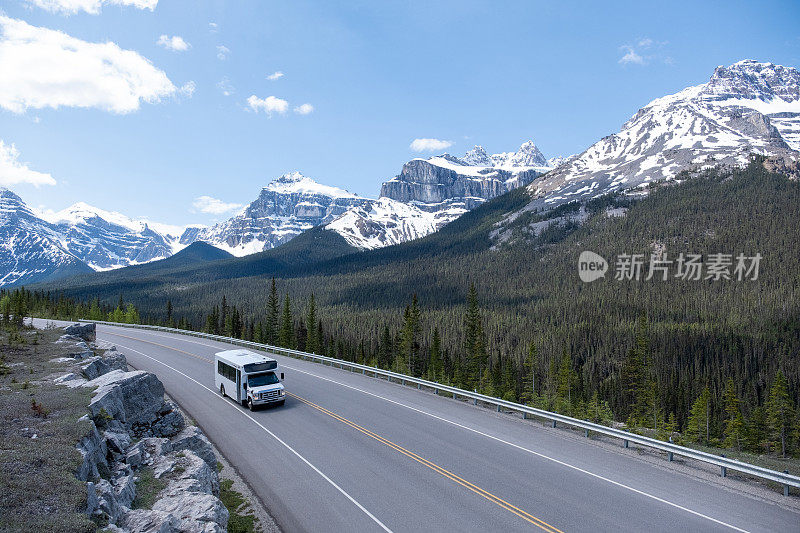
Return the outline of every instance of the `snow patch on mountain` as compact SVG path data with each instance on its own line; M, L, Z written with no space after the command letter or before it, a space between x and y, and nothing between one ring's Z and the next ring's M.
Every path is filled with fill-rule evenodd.
M237 256L243 256L267 250L289 241L299 234L315 226L330 222L351 208L363 204L368 200L340 188L322 184L298 172L290 172L275 179L262 189L258 197L237 215L210 228L188 227L178 241L184 246L196 241L203 241Z
M612 192L639 187L655 181L672 179L683 171L694 171L713 166L742 166L748 163L750 154L756 153L794 162L800 158L800 72L793 68L750 60L744 60L727 67L719 66L707 83L687 88L675 94L656 99L641 109L623 125L619 132L601 139L579 155L568 159L553 170L532 181L527 187L533 199L522 211L552 207L573 200L584 200ZM509 214L505 224L513 223L520 212Z
M360 249L373 249L404 242L422 237L437 230L441 222L436 214L423 211L412 205L396 201L386 197L382 197L353 208L332 222L326 225L325 229L334 231L341 235L350 245Z

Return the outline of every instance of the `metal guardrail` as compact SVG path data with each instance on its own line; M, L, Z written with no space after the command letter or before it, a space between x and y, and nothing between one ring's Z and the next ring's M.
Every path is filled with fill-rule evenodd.
M789 496L789 486L800 488L800 477L701 451L617 429L524 405L434 382L378 368L320 355L238 339L205 333L158 326L119 323L104 321L82 320L80 322L91 322L115 326L168 332L211 339L222 342L261 349L280 355L314 361L354 371L360 370L362 374L369 374L405 384L416 384L419 390L423 387L433 390L435 394L446 392L456 398L460 397L496 407L497 411L504 409L522 413L524 418L531 416L551 421L553 428L559 423L572 427L583 429L588 438L590 432L621 439L626 448L633 443L665 452L669 461L676 455L719 466L721 475L725 478L728 469L781 484L784 489L784 495Z

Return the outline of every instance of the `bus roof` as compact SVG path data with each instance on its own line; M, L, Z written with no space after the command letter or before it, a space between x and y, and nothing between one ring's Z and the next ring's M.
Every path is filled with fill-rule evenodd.
M245 349L235 349L218 352L214 355L217 357L223 359L240 367L242 367L247 364L270 362L276 361L275 360L258 353Z

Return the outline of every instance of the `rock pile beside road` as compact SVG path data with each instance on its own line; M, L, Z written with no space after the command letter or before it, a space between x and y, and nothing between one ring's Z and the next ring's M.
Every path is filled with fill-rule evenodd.
M87 387L95 390L86 415L92 428L77 445L82 461L76 473L77 478L87 482L87 513L99 523L107 523L110 530L129 532L220 532L226 530L229 513L219 498L219 482L216 457L210 442L197 427L189 425L175 404L164 398L164 386L153 373L141 371L128 371L125 356L113 349L100 356L95 355L89 344L94 341L94 323L87 326L68 326L60 341L80 348L71 356L75 362L69 373L59 376L55 381L69 387Z

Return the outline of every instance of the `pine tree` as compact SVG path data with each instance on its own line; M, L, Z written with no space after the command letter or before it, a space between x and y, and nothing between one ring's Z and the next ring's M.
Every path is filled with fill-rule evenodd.
M506 358L502 363L502 391L501 398L507 401L517 402L517 377L516 366L514 362L511 358Z
M225 295L223 295L221 304L220 308L219 323L217 330L221 333L226 334L228 327L228 317L229 309L227 304L227 300Z
M519 396L521 403L528 404L535 398L536 380L536 370L538 366L538 355L535 342L531 341L524 359L522 367L521 379L521 384Z
M740 403L737 395L733 378L728 378L723 398L726 419L724 428L725 446L731 448L735 447L737 450L741 450L743 435L744 423L740 407Z
M307 340L306 338L305 348L307 352L318 354L319 349L319 345L317 337L317 327L316 306L314 294L311 293L309 300L306 318Z
M411 305L406 307L404 315L404 323L401 335L400 349L397 361L397 371L402 373L407 371L410 375L421 376L423 370L419 339L420 331L420 311L416 294L414 294Z
M167 327L174 328L173 311L173 305L170 298L169 300L168 298L166 308L166 323Z
M466 358L466 373L464 379L469 387L474 388L480 382L487 381L481 377L488 371L488 354L486 348L486 341L478 303L476 287L473 282L469 288L467 309L464 319L465 341L464 350Z
M649 327L646 316L642 315L637 319L635 338L635 346L630 350L622 366L621 376L622 384L623 413L629 421L635 425L640 423L648 417L648 387L650 380L648 366L649 356ZM653 405L656 398L651 398Z
M285 297L284 304L279 333L278 342L280 346L287 348L293 348L293 340L294 329L289 295L287 293Z
M687 423L687 436L694 441L708 444L710 437L710 420L711 416L710 393L709 388L706 386L700 395L692 405Z
M564 348L558 369L556 391L557 411L567 414L571 414L573 398L572 394L575 381L577 377L572 367L571 357Z
M394 357L393 339L390 331L388 325L384 325L383 331L380 338L378 351L377 364L380 368L387 369L391 367Z
M434 381L439 380L443 378L442 373L443 365L441 347L441 339L438 327L434 327L431 344L427 372L427 379Z
M279 303L275 278L273 277L271 281L271 286L267 304L267 316L264 328L264 333L265 343L274 345L278 343L279 325Z
M770 433L769 437L775 444L780 446L781 455L785 458L787 453L787 437L792 428L794 420L793 404L788 392L787 383L782 371L779 369L774 378L770 391L769 398L767 404L767 419Z

